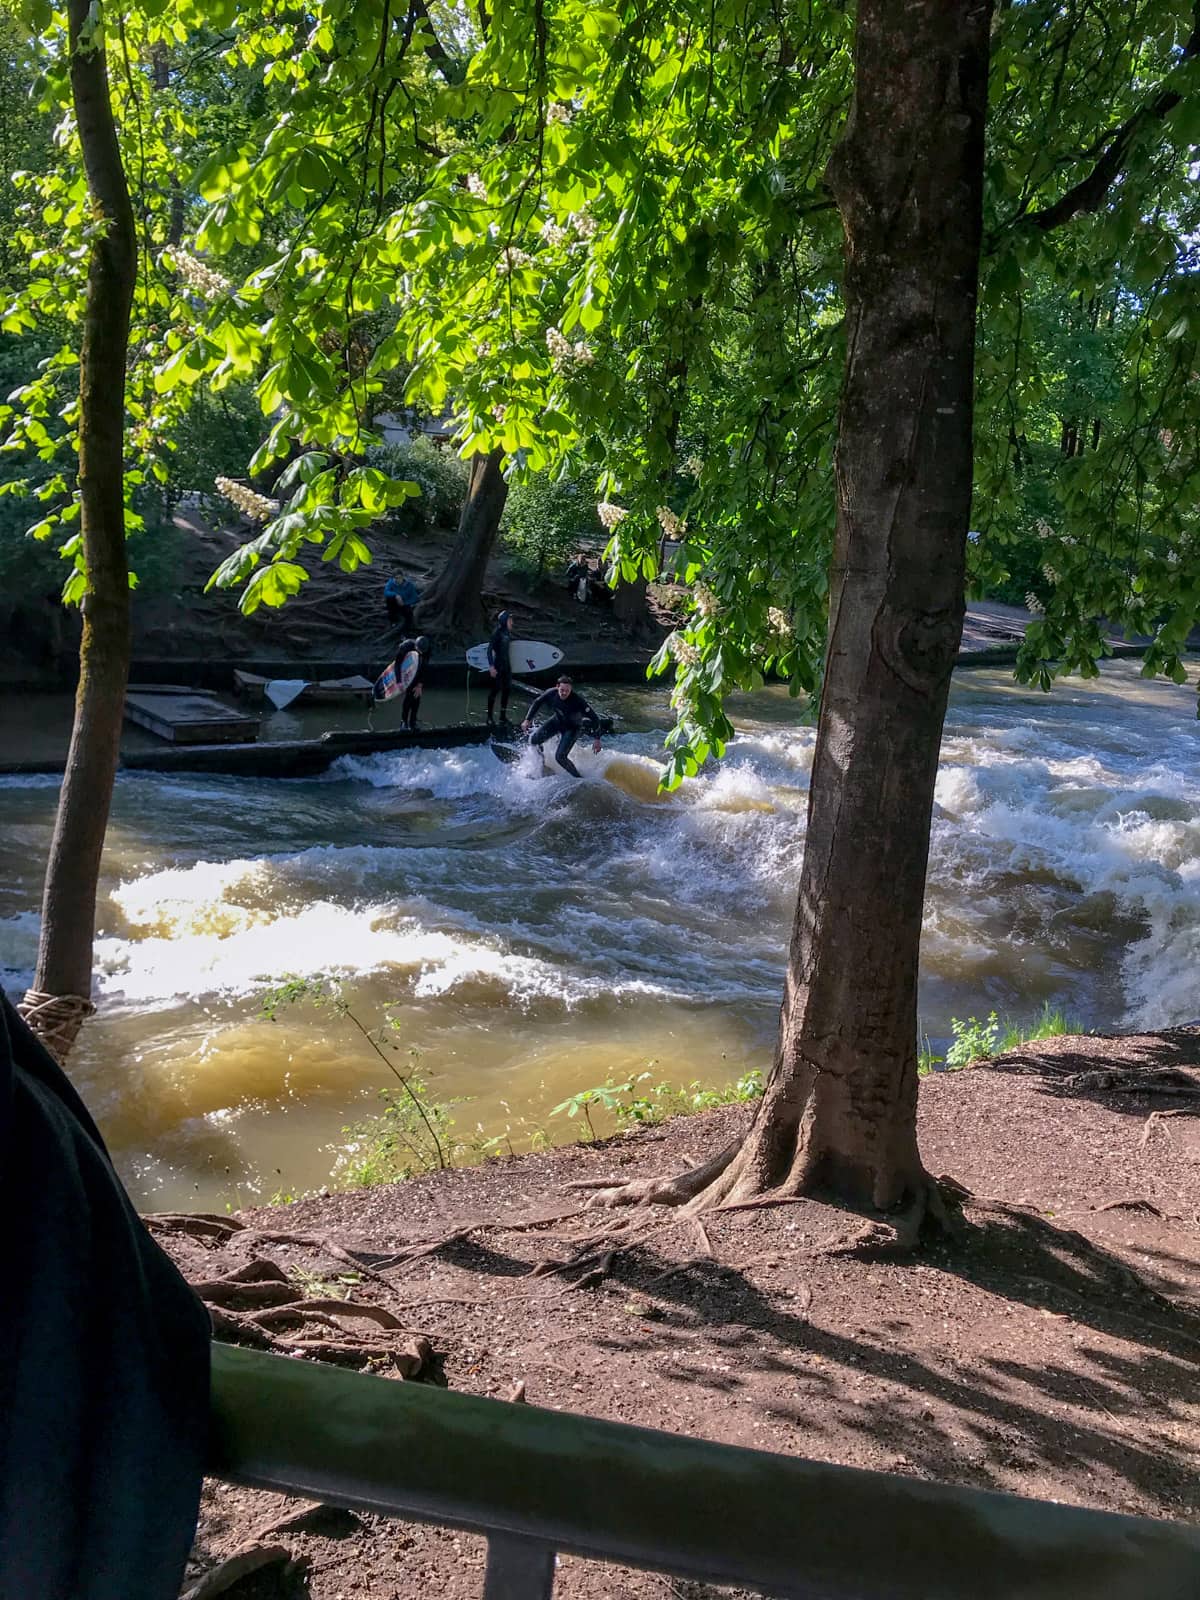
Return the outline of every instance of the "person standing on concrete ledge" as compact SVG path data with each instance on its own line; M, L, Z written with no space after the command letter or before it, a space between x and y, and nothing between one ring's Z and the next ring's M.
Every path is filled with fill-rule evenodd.
M417 732L419 705L423 690L426 672L432 651L432 641L429 636L423 635L405 640L397 647L396 658L397 667L402 670L405 658L414 652L420 657L416 673L410 680L405 691L401 711L402 726L412 732Z

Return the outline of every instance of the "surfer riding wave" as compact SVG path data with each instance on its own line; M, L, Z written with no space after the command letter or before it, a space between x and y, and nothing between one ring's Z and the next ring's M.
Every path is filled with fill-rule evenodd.
M571 678L563 674L555 687L544 692L531 704L521 729L528 734L537 715L542 709L549 709L550 715L530 737L530 743L539 749L551 738L558 735L555 759L558 765L575 778L582 776L571 758L571 752L581 733L586 732L593 736L593 753L600 753L601 719L584 698L575 692Z

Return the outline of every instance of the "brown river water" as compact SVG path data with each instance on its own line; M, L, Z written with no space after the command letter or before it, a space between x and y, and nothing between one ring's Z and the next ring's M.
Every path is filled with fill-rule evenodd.
M333 976L364 1023L377 1026L389 1007L435 1098L452 1101L459 1132L573 1134L549 1109L579 1089L651 1070L656 1078L717 1084L769 1063L804 828L813 735L784 691L769 689L734 705L738 734L725 759L672 797L655 793L667 696L657 689L595 685L589 698L622 719L600 758L584 753L582 784L502 764L485 747L346 758L320 778L290 781L128 773L117 786L103 872L97 949L99 1016L86 1027L70 1067L138 1201L146 1207L214 1209L324 1185L336 1165L347 1122L370 1113L389 1078L348 1021L295 1006L263 1019L262 995L289 977ZM1200 1017L1200 737L1194 689L1142 681L1135 663L1111 663L1097 684L1064 683L1049 697L1017 688L1004 670L958 673L943 746L922 957L921 1027L936 1044L967 1014L1034 1018L1048 1001L1092 1028L1164 1026ZM49 778L0 778L0 981L16 994L33 968L40 884L58 784ZM309 720L285 712L275 732L293 738Z

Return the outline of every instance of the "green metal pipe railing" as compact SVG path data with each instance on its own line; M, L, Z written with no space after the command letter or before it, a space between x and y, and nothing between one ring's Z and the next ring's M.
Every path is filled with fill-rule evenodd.
M1200 1595L1200 1530L1187 1525L1128 1517L758 1452L527 1405L506 1403L216 1344L213 1350L213 1472L231 1481L480 1533L489 1539L486 1600L534 1600L551 1594L556 1551L714 1583L749 1585L771 1595L808 1600L1196 1600Z

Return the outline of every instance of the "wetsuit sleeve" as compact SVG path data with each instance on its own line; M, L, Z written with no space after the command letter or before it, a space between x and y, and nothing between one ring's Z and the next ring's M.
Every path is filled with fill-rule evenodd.
M581 698L583 707L580 722L582 731L594 738L599 737L600 725L600 718L587 701Z
M487 652L487 659L489 667L499 668L498 652L496 635L494 634L488 641Z
M526 720L532 720L535 714L555 696L557 691L552 688L541 693L530 705L526 714Z

